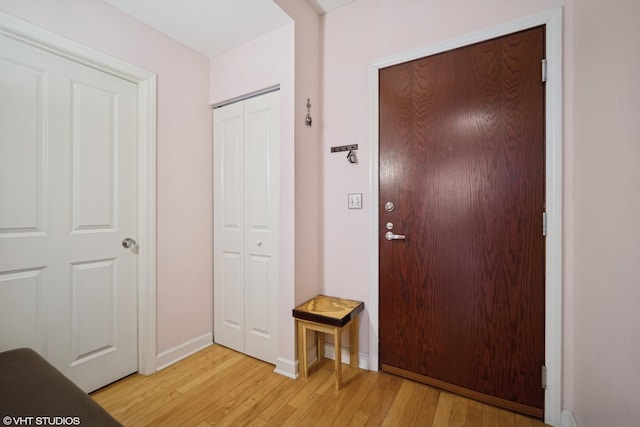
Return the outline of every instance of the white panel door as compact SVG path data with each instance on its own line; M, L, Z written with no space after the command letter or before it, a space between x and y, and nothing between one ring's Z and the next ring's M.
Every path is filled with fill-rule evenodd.
M137 370L137 274L135 249L126 249L120 244L125 237L136 238L137 174L137 87L132 83L0 35L0 351L25 346L36 350L86 391L94 390Z
M214 338L216 342L240 352L244 352L244 239L244 123L243 103L239 102L214 110L214 292Z
M214 338L216 342L273 364L276 362L278 329L277 321L279 230L279 143L280 136L279 92L273 92L214 110Z
M245 223L245 353L249 355L275 364L277 355L277 328L279 244L279 143L280 137L279 92L273 92L269 94L244 100L245 156L245 209L244 213Z

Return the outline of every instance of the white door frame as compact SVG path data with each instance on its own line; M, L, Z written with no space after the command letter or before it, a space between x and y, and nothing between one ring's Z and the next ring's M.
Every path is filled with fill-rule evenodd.
M432 55L542 25L546 25L546 47L547 69L546 98L546 201L547 214L545 318L545 360L547 371L547 385L545 393L545 422L552 425L561 425L562 310L562 278L563 260L562 231L563 137L562 110L563 106L562 87L562 9L558 8L519 20L372 62L370 66L370 116L372 147L370 170L371 183L370 224L371 253L370 258L370 286L368 310L370 319L369 338L369 367L377 371L379 363L378 335L379 325L379 258L379 247L378 243L379 229L378 211L379 201L379 123L378 119L379 107L378 79L379 69Z
M139 251L137 256L138 262L138 372L147 375L156 372L156 201L156 108L157 78L155 74L98 51L0 11L0 32L4 35L73 61L132 82L137 85L138 97L138 231L137 239Z

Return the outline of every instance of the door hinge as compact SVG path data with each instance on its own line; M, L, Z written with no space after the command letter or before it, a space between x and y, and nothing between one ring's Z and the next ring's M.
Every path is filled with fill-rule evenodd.
M545 212L543 212L542 218L543 228L542 226L542 231L543 237L546 237L547 235L547 213Z
M547 387L547 369L545 365L542 365L541 370L541 384L543 389L546 389Z
M542 73L542 81L543 83L547 81L547 61L546 59L542 59L542 69L541 67Z

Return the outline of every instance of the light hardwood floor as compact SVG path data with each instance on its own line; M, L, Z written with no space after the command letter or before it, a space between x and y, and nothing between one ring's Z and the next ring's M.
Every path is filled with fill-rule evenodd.
M273 366L217 345L213 345L149 377L135 374L93 393L92 397L125 426L210 426L214 425L289 426L415 426L543 427L541 421L489 406L388 374L354 369L344 365L343 389L334 391L333 364L328 361L314 369L308 379L293 380L274 373Z

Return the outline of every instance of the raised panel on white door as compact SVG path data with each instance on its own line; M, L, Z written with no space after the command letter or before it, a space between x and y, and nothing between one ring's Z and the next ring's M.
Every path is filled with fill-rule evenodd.
M275 364L277 353L277 341L278 331L277 327L278 287L273 285L277 279L277 270L278 266L274 264L272 257L256 255L252 255L247 258L246 270L245 317L245 353L251 356Z
M45 144L46 88L46 72L0 56L0 238L9 235L28 233L43 233L46 217L44 213L46 192Z
M237 351L244 352L244 262L243 258L244 248L243 234L244 224L244 203L243 199L244 177L244 159L243 144L244 136L242 103L238 103L214 110L214 341Z
M223 254L223 269L222 274L224 278L223 284L224 300L223 321L225 325L237 329L242 329L244 324L242 305L244 300L243 289L236 284L242 281L244 277L243 264L241 254L224 251Z
M279 215L279 140L280 136L279 127L280 118L279 111L279 92L273 92L262 96L249 99L245 101L245 216L248 248L256 249L254 243L258 240L252 240L262 235L262 244L258 246L260 253L269 253L276 247L272 247L272 239L277 237Z
M224 251L222 257L221 275L223 279L219 284L220 288L216 294L219 299L219 303L217 307L218 313L218 326L214 332L216 342L238 351L244 351L244 340L243 336L245 327L244 294L244 275L243 260L241 254L232 252Z
M77 263L72 265L71 280L71 304L73 360L72 366L82 363L88 358L94 357L99 353L104 353L115 350L116 344L116 338L115 333L117 329L116 319L116 259L109 259Z
M271 125L271 111L268 105L251 105L247 102L245 117L245 146L246 184L245 195L247 226L249 230L269 230L270 218L270 201L273 197L271 193L270 160L269 156L271 140L269 129Z
M268 274L270 266L270 258L263 256L251 256L247 258L246 273L246 302L248 306L258 308L246 312L247 335L257 335L266 338L271 338L268 312L274 309L266 304L269 300Z
M76 232L85 230L112 229L118 228L115 222L117 180L116 165L118 126L118 96L112 92L81 82L74 81L71 86L72 94L72 107L71 112L72 132L72 230Z
M219 130L222 135L220 158L221 178L220 186L222 193L223 217L223 227L227 230L241 231L243 223L243 166L243 133L241 112L233 111L217 124L223 128Z
M46 313L46 308L43 304L42 276L44 268L33 268L28 270L18 271L0 272L0 323L2 327L0 333L0 351L23 347L30 347L44 355L44 348Z

